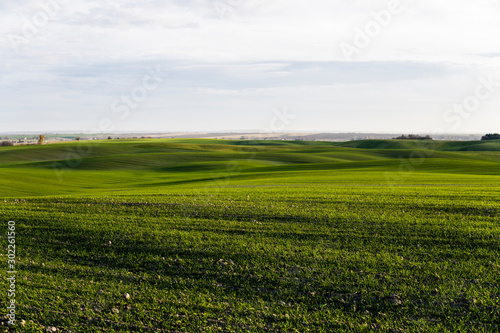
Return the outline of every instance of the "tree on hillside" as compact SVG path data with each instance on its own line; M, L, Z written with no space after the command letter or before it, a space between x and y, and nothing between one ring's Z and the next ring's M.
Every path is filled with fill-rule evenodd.
M494 134L487 134L480 139L482 140L499 140L500 138L500 134L496 133Z
M0 144L0 146L13 146L14 144L12 142L8 141L2 141Z
M394 138L394 139L405 140L433 140L433 138L428 135L424 136L417 135L411 134L407 135L403 135L399 137Z
M44 143L45 141L45 135L39 135L38 141L38 145L39 143L40 145Z

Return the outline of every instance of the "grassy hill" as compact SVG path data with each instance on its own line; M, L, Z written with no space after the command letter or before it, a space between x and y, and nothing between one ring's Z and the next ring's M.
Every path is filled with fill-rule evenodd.
M379 176L386 172L401 174L401 169L412 169L404 175L405 181L410 181L417 175L428 178L432 174L500 175L499 156L496 152L500 147L500 142L423 142L400 140L379 140L342 143L263 141L185 140L119 140L91 141L34 146L1 147L0 152L0 170L4 176L0 181L0 196L44 195L82 192L98 190L143 189L149 187L164 187L204 183L215 183L222 177L235 184L250 179L255 183L268 180L270 175L276 174L279 182L299 181L301 173L307 172L310 179L322 178L332 182L356 182L360 172L375 172ZM289 176L290 181L285 179L284 174ZM380 176L373 179L380 182Z
M336 143L335 145L343 147L347 147L369 149L428 149L442 151L500 151L500 140L476 141L444 141L422 140L360 140L355 141Z
M500 184L500 142L428 142L381 140L334 143L319 142L180 140L115 140L78 142L37 146L0 147L0 220L16 222L16 312L19 332L46 332L53 327L64 332L499 332L500 304ZM0 237L3 247L7 248L7 227L5 223ZM0 323L7 326L6 306L0 308Z

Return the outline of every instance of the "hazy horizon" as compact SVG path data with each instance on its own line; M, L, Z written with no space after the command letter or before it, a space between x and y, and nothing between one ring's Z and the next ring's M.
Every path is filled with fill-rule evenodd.
M260 134L292 134L296 133L309 134L368 134L391 135L406 135L410 134L423 135L441 135L458 136L481 135L500 132L500 129L495 131L471 132L452 132L413 131L326 131L300 130L290 130L262 132L261 130L254 130L250 129L246 130L232 130L228 129L218 130L204 130L166 131L144 130L137 129L139 130L109 131L93 131L65 130L38 130L25 131L21 130L11 131L0 131L0 136L5 135L38 135L42 134L55 135L76 134L87 135L125 134L178 134L182 133L193 134L215 134L236 133L247 134L245 133Z

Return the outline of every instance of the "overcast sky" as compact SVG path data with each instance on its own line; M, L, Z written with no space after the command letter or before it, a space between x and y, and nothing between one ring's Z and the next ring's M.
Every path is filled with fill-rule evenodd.
M46 0L42 1L2 0L0 4L0 132L28 131L61 132L157 131L162 132L198 131L275 131L428 133L437 132L460 133L500 132L500 0L379 0L117 0Z

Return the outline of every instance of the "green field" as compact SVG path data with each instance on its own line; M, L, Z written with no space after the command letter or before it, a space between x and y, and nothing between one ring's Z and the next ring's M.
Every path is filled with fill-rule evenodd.
M7 263L7 221L16 221L16 326L18 332L45 332L52 326L60 332L474 332L498 332L500 328L500 141L474 141L470 142L374 140L339 143L274 141L174 140L147 140L86 141L38 146L0 147L0 219L2 223L3 263ZM3 282L1 303L2 328L7 328L7 282Z

